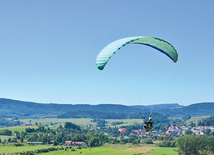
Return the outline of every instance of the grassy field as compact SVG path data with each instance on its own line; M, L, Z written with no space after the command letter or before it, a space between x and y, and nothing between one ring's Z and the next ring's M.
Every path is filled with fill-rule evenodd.
M37 126L12 126L14 127L10 127L0 128L0 130L2 130L6 129L11 130L14 134L14 131L19 131L17 132L25 131L26 128L37 128Z
M34 125L37 123L43 125L50 125L52 124L54 126L64 125L65 122L71 122L75 124L83 126L87 126L91 124L91 125L95 125L95 123L90 121L92 120L89 118L70 118L66 119L62 118L42 118L40 119L23 119L21 120L23 123L28 124L30 123Z
M172 148L162 147L158 147L154 149L152 149L154 150L148 153L143 154L146 155L176 155L179 153L175 151L176 149L177 148Z
M6 153L7 154L13 154L17 152L30 151L39 149L52 147L53 146L46 145L42 145L40 146L17 146L19 147L13 146L0 146L0 154Z
M54 126L64 125L65 122L71 122L78 125L83 126L87 126L91 125L95 127L96 125L96 123L95 122L91 122L91 119L89 118L71 118L67 119L55 118L43 118L39 119L22 119L21 121L26 124L32 123L30 124L35 125L37 123L43 125L50 125L52 124ZM127 125L131 125L135 123L142 123L142 119L105 119L107 122L107 126L115 127L115 125L110 124L113 122L122 122L124 123L116 126Z
M192 117L186 121L186 123L195 122L196 122L203 119L210 117L211 116L198 116L196 117Z
M118 145L114 145L116 146L107 147L91 148L93 149L87 148L89 149L78 149L75 151L58 151L46 153L40 154L43 155L81 155L79 154L86 155L177 155L177 152L173 150L176 148L164 148L156 147L153 145L146 145L134 146Z
M177 152L173 150L175 150L175 148L163 148L157 147L154 145L143 144L139 145L135 145L127 144L123 145L119 144L114 144L116 145L106 145L103 147L92 148L80 149L76 149L75 151L67 150L54 151L40 154L41 155L81 155L79 154L86 155L177 155ZM49 145L42 145L40 146L18 146L20 147L12 146L0 146L0 154L6 153L7 154L15 154L16 152L31 151L39 149L53 147Z
M0 138L2 142L5 140L7 141L9 138L13 138L15 136L8 136L0 135Z
M0 130L8 129L9 130L13 132L13 135L16 130L18 132L25 131L25 129L29 127L32 128L37 128L37 126L13 126L15 127L10 127L0 128ZM8 138L12 138L15 136L8 136L0 135L1 142L2 141L7 140Z
M116 127L125 126L132 125L136 123L142 124L143 120L142 122L142 119L104 119L109 123L107 125L111 127L115 127L115 125L110 125L114 122L123 122L123 124L117 125L116 126Z

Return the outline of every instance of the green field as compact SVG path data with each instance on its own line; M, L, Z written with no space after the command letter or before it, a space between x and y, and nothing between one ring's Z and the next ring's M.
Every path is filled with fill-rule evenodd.
M15 136L8 136L0 135L0 138L3 143L4 140L8 140L9 138L13 138Z
M26 124L30 124L35 125L37 123L43 125L48 125L50 126L52 124L54 126L64 125L65 122L71 122L78 125L83 126L87 126L91 125L95 127L96 125L96 123L95 122L91 122L91 119L89 118L70 118L66 119L60 118L42 118L40 119L22 119L21 121ZM124 126L133 125L135 123L142 123L142 119L105 119L107 122L107 126L116 127L111 125L112 122L122 122L124 123L117 126L126 125Z
M177 152L173 150L176 148L165 148L155 147L152 145L136 146L128 147L121 145L117 145L117 147L102 147L89 149L77 149L76 151L72 151L68 150L69 151L64 151L64 150L40 154L43 155L80 155L80 154L85 155L177 155Z
M205 119L211 116L198 116L196 117L192 117L186 121L186 123L195 122L199 121L203 119Z
M21 132L21 131L25 131L26 128L37 128L37 126L14 126L12 127L8 127L0 128L0 130L2 130L6 129L11 130L14 134L14 131Z
M111 127L116 127L114 126L116 125L111 125L111 123L116 122L123 122L123 124L118 125L115 126L117 127L123 126L127 126L132 125L136 123L142 124L143 120L141 119L104 119L109 123L107 125Z
M13 135L16 130L18 132L25 131L25 129L30 127L31 128L37 128L37 126L15 126L13 127L8 127L0 128L0 130L3 130L7 129L11 131L12 131ZM12 138L15 136L10 136L0 135L0 139L3 141L9 139L7 138Z
M154 149L152 149L154 150L148 153L143 154L146 155L176 155L179 153L175 151L177 149L175 148L170 148L162 147L158 147Z
M157 147L154 145L150 145L146 144L136 145L127 144L125 145L117 144L113 145L106 145L103 147L92 148L80 149L75 149L75 151L70 150L72 149L55 151L39 154L42 155L81 155L79 154L86 155L135 155L165 155L177 155L177 152L173 150L177 149L175 148L168 148L162 147L164 148L158 147ZM44 148L49 148L53 146L47 145L40 145L38 146L17 146L19 147L13 146L0 146L0 154L4 154L3 153L10 155L8 154L14 154L17 152L31 151Z
M35 125L37 123L43 125L48 125L50 126L52 124L54 126L64 125L65 122L71 122L78 125L84 126L91 125L89 124L95 125L95 123L90 121L92 120L89 118L66 118L68 119L60 118L42 118L38 119L22 119L21 121L26 124L32 123L30 124Z
M0 154L6 153L7 154L13 154L17 152L30 151L39 149L52 147L53 146L45 145L35 146L31 146L25 145L27 146L17 146L19 147L13 146L0 146Z

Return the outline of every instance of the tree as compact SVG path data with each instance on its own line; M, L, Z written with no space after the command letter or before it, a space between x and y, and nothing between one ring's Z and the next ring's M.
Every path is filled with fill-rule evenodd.
M92 138L89 142L88 145L91 147L97 147L102 145L102 142L98 139L100 138L94 137L96 138Z
M36 133L36 132L32 134L28 139L29 142L34 142L38 141L39 138L38 133Z
M214 137L208 137L207 140L207 147L206 145L207 150L211 153L209 154L214 154Z
M15 131L14 134L17 139L21 139L21 135L20 132Z
M153 144L153 142L151 138L147 139L145 139L144 142L146 144Z
M67 129L80 130L80 127L77 125L71 122L65 122L64 128Z
M160 147L176 147L176 141L174 140L165 140L163 141L157 145Z
M181 153L183 153L185 155L198 155L199 153L198 149L196 147L200 146L199 145L199 141L196 139L197 137L186 135L188 136L183 136L177 139L177 145L179 148Z
M201 136L197 137L193 136L186 135L188 136L179 137L181 138L177 139L177 146L179 147L180 151L181 154L182 152L182 155L210 155L214 153L214 137L208 136Z
M85 141L86 140L86 136L83 134L75 134L72 138L73 141Z
M204 134L207 135L211 135L212 133L211 129L205 129Z
M24 138L21 138L20 141L22 144L24 142Z
M98 127L101 127L102 128L103 126L104 128L107 122L103 119L98 119L96 123L97 128Z
M192 135L194 133L189 129L184 133L187 135Z
M8 141L9 144L11 142L11 138L8 138L7 142Z
M120 143L122 144L126 144L128 141L128 139L126 139L123 137L120 138Z
M50 138L46 132L44 135L43 133L42 140L43 144L50 144Z
M5 130L0 130L0 135L4 135L11 136L12 135L12 131L7 129L3 129Z

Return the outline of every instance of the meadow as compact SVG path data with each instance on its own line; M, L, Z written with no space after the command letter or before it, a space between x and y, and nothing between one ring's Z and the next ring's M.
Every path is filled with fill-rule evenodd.
M0 131L6 129L10 130L11 132L12 130L13 135L16 130L18 132L25 131L25 129L30 127L31 128L37 128L37 126L14 126L12 127L8 127L0 128ZM11 136L0 135L1 142L2 141L10 139L8 138L13 138L14 136L15 135Z
M1 130L7 129L13 132L13 134L16 130L18 132L25 131L25 129L30 127L31 128L37 128L37 126L15 126L11 127L7 127L1 128L0 129Z
M0 145L0 154L4 154L5 153L6 155L15 154L17 152L19 152L30 151L39 149L53 147L49 145L32 146L27 145L23 146L4 146Z
M70 149L65 150L53 151L45 153L41 153L40 155L81 155L79 154L86 155L165 155L177 155L177 153L174 148L156 147L155 145L143 144L137 145L127 144L121 145L123 144L113 144L109 145L109 144L102 147L91 148L79 149L75 149L75 151ZM27 146L17 146L19 147L13 146L0 146L0 154L4 154L4 153L8 155L14 154L17 152L31 151L44 148L49 148L53 146L49 145L29 146L25 145Z
M121 145L116 145L118 146L108 147L91 148L83 149L78 149L75 151L68 151L70 150L64 151L64 150L52 152L44 153L40 155L44 155L81 155L79 154L86 155L177 155L177 152L173 150L176 148L164 148L156 147L152 145L134 146L129 146L129 147Z
M87 126L91 124L94 125L96 124L93 121L92 123L90 118L64 118L66 119L62 118L40 118L38 119L23 119L19 120L21 121L25 124L30 124L35 125L36 123L38 124L52 126L58 126L60 125L64 126L64 123L67 122L71 122L75 124L83 126Z
M61 118L41 118L39 119L22 119L21 121L25 124L29 124L36 125L34 124L38 123L36 124L47 125L51 126L49 125L55 126L64 125L65 122L71 122L78 125L83 126L87 126L91 125L95 127L96 125L96 123L91 121L91 119L89 118L65 118L67 119ZM107 120L107 126L113 127L116 125L112 125L113 122L123 122L123 124L117 125L116 126L127 125L125 126L132 125L135 123L142 123L142 119L105 119L106 122Z
M186 121L186 123L195 122L199 121L203 119L205 119L211 116L195 116L197 117L192 117Z

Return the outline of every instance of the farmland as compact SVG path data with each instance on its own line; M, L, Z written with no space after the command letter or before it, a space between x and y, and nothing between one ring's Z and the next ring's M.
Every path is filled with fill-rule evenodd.
M30 146L26 145L24 146L17 146L19 147L15 146L0 146L0 154L4 154L4 153L9 155L14 154L17 152L33 151L34 150L46 148L52 147L49 145L34 146Z
M96 125L95 121L94 123L90 118L42 118L38 119L21 119L22 122L27 125L32 125L34 126L35 124L44 125L55 127L60 125L64 125L65 122L71 122L78 125L86 127L86 126L90 126L95 127ZM107 122L106 126L113 127L120 127L122 125L126 126L135 124L136 123L140 123L140 124L144 121L141 119L105 119L106 123ZM122 122L121 124L117 125L113 125L114 122ZM21 126L20 128L22 128Z
M77 118L38 118L36 119L21 119L23 126L4 127L0 128L1 133L5 133L10 130L10 134L2 134L0 137L1 140L0 145L0 154L27 154L55 155L59 154L72 155L82 154L89 155L112 155L110 154L119 155L157 155L161 154L170 155L174 155L178 154L178 148L184 148L181 146L186 139L191 140L191 143L198 143L193 146L199 147L198 141L202 140L207 143L207 148L200 147L200 151L212 152L209 148L213 148L213 141L212 137L208 137L208 135L213 135L213 129L206 127L206 132L199 127L197 127L197 130L191 130L196 128L187 128L194 133L197 131L204 132L207 136L195 137L193 136L187 137L182 136L178 139L181 141L179 146L175 149L178 140L172 138L177 135L171 130L179 132L185 131L186 127L184 126L180 127L174 126L170 126L167 130L171 132L171 137L157 137L157 133L161 133L156 130L153 131L148 134L143 132L142 127L143 119L105 119ZM68 141L79 142L86 142L87 146L79 145L67 144ZM40 142L40 144L36 146L31 146L26 142ZM119 132L119 128L128 130L125 132ZM202 118L196 117L190 121L199 120ZM99 122L104 123L100 126ZM179 150L183 152L186 150Z
M0 130L7 129L13 132L13 134L16 130L18 132L25 131L25 129L29 127L29 126L15 126L11 127L5 127L7 128L3 127L5 128L0 128ZM37 126L30 126L32 128L37 128Z
M70 149L66 149L55 151L50 151L46 153L42 153L41 155L57 155L61 154L66 155L80 155L78 154L87 155L113 155L111 154L118 155L134 155L132 154L141 155L157 155L161 154L170 155L176 155L177 153L178 152L174 151L174 148L163 148L157 147L154 145L149 145L145 144L139 145L126 144L126 145L117 144L115 145L106 145L102 147L91 148L79 149L73 149L75 150ZM17 152L32 151L36 151L34 150L49 148L53 146L47 145L43 145L41 146L21 146L17 147L13 146L0 146L0 154L1 154L5 153L9 155L14 154Z
M57 155L61 154L66 155L77 155L81 154L86 155L113 155L111 154L118 155L155 155L159 155L163 154L168 155L177 155L177 152L173 150L176 148L164 148L156 147L152 145L146 145L132 146L134 145L127 146L121 145L117 145L115 146L107 147L103 147L88 149L84 149L73 151L58 151L54 152L44 153L41 155Z

